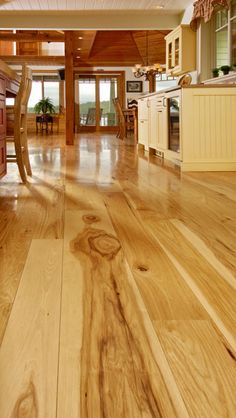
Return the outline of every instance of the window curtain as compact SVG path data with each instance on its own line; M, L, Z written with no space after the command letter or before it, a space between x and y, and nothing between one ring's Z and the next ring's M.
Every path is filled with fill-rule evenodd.
M193 30L196 31L200 23L201 18L203 18L205 22L205 23L209 21L211 19L212 15L216 8L219 10L219 8L229 8L228 0L197 0L194 4L194 9L192 19L190 25Z

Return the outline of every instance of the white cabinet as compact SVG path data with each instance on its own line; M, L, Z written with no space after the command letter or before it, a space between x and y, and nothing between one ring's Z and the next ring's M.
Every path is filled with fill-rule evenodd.
M168 128L167 130L168 124L167 109L166 104L166 100L165 96L159 96L157 102L157 149L159 149L163 150L167 149L168 144L168 140L167 135L168 137Z
M167 148L167 109L165 103L166 101L164 95L156 94L144 99L144 98L139 100L138 115L138 124L139 128L138 137L138 142L143 145L144 145L145 149L151 148L155 150L162 150Z
M206 84L204 85L193 85L180 89L176 88L165 93L151 95L142 99L142 103L139 108L144 109L144 113L139 114L139 143L145 146L145 150L150 148L155 150L165 158L180 166L182 171L236 171L236 142L235 138L236 126L235 110L236 106L236 86L228 85L215 86Z
M152 148L156 149L158 140L158 121L157 102L157 98L156 96L152 96L150 99L149 116L149 131L148 144L150 148Z
M148 149L149 135L149 98L143 98L139 100L138 101L138 142L143 145L144 145L145 149Z
M138 133L139 143L143 145L146 150L148 149L148 145L149 129L149 121L147 120L140 120L138 124Z
M223 86L203 85L205 86L191 86L182 89L182 112L181 135L181 142L182 158L181 167L182 171L236 171L236 120L235 116L236 102L236 89L233 85Z
M178 75L195 70L196 68L196 33L191 29L189 25L180 25L165 37L166 43L166 73L169 74Z
M155 95L150 98L149 117L149 147L157 150L160 149L167 149L167 115L166 100L164 95Z

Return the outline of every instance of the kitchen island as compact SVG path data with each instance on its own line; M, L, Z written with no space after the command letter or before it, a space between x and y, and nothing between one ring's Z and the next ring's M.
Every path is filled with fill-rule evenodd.
M236 86L228 84L224 85L204 84L194 85L181 88L177 86L161 92L147 95L138 100L139 112L138 122L139 132L139 144L143 146L146 151L150 150L161 157L179 165L182 171L236 171L236 119L235 115L236 103Z

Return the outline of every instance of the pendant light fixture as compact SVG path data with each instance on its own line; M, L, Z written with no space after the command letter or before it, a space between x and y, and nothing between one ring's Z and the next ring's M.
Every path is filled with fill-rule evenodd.
M149 79L157 74L163 73L162 72L164 68L165 67L158 63L150 65L149 60L149 48L148 35L148 31L146 31L146 46L145 61L145 65L143 66L140 64L136 64L134 68L132 70L133 73L136 78L145 77L145 80L149 80Z

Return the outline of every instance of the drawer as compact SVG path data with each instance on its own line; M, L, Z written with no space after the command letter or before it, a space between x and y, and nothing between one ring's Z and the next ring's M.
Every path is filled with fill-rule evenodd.
M6 83L5 79L4 79L0 77L0 95L1 95L5 96L6 92Z
M1 100L1 95L0 98L0 136L5 136L6 134L6 112L5 103L5 99Z
M0 139L0 177L1 177L6 174L6 144L5 139Z

